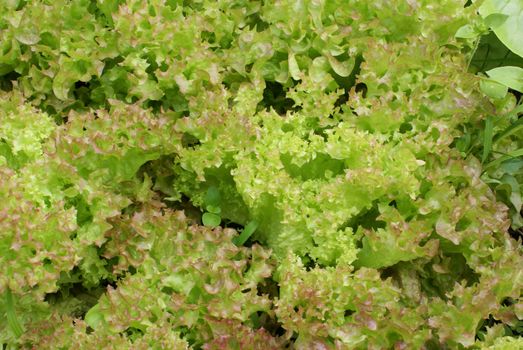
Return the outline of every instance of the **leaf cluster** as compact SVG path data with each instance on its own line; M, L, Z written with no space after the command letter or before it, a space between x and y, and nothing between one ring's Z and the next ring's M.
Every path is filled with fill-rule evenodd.
M508 233L521 225L521 111L517 58L512 68L487 67L489 78L475 74L487 68L476 67L479 39L491 26L501 42L517 54L520 43L500 31L519 22L487 1L464 7L462 1L417 1L299 0L277 1L217 0L12 0L0 2L0 278L0 344L7 348L77 349L483 349L512 349L522 345L522 244Z

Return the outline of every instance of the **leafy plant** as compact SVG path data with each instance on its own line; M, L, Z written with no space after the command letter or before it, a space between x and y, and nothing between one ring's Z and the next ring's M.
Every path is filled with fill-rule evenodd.
M0 1L0 274L0 343L6 349L106 349L449 349L516 348L521 345L522 244L511 230L521 226L522 157L519 41L514 40L519 24L519 5L512 2L413 1L303 0L270 1L224 0L89 0ZM488 35L490 26L499 38Z
M501 0L485 0L479 9L480 14L484 17L487 25L492 28L498 38L513 52L523 58L523 43L518 38L517 33L520 33L523 29L523 4L517 1Z
M480 6L479 11L484 19L486 26L490 27L497 37L504 45L497 44L491 39L487 42L495 44L486 53L476 52L475 57L484 56L482 67L484 69L489 55L499 56L503 53L505 58L512 53L511 63L519 66L504 66L505 59L494 64L490 62L489 69L485 72L488 78L481 81L481 90L494 100L492 115L486 119L482 134L483 142L476 142L482 149L481 159L484 164L489 159L484 168L484 180L494 188L501 199L511 207L512 219L512 228L517 229L523 226L522 208L523 182L521 175L523 168L523 144L521 136L523 121L520 117L523 111L521 97L523 90L523 69L521 65L523 57L523 46L519 40L514 40L523 25L521 14L522 7L516 2L491 0L487 0ZM510 88L515 93L515 97L507 94ZM465 149L461 143L462 151L470 151ZM466 135L462 140L467 138L472 139ZM473 142L468 144L473 147ZM476 141L480 135L476 135Z

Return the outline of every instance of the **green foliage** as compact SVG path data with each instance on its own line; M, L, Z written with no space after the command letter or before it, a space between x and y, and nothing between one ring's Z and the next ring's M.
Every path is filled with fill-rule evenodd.
M484 167L483 180L491 185L495 190L499 198L510 207L513 229L518 230L523 226L522 205L523 185L522 169L521 165L523 161L523 145L520 131L522 123L520 116L522 112L520 93L523 89L523 57L519 40L514 40L522 24L518 2L485 1L479 9L484 21L484 25L491 28L494 32L478 40L477 36L483 34L478 31L474 35L478 42L477 50L471 60L473 70L485 71L489 78L482 79L480 83L480 90L492 99L491 114L497 114L496 119L492 116L487 118L483 129L479 131L468 131L457 143L458 149L464 152L477 154L480 149L482 162L491 159ZM511 94L507 94L510 90L516 92L516 98Z
M500 40L513 52L522 57L523 57L523 44L517 35L523 31L523 5L520 1L500 0L485 0L479 10L481 14L486 20L487 25L491 27Z
M523 68L517 67L507 66L503 66L487 71L486 73L491 79L512 89L516 91L523 92Z
M523 163L521 62L503 44L518 54L518 4L492 1L474 2L465 7L461 1L357 1L101 0L15 1L0 2L0 261L0 344L7 349L285 349L510 349L519 347L523 318L522 244L508 233L522 226ZM487 34L491 27L501 42Z

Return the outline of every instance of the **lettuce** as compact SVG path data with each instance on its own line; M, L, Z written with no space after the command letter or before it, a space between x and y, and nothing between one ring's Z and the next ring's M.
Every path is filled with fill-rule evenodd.
M0 3L0 265L0 343L4 348L81 349L99 348L132 349L422 349L506 349L519 346L523 313L521 295L522 243L512 237L521 220L519 113L518 80L500 68L489 70L489 80L468 71L479 38L490 25L503 42L502 25L493 16L484 24L485 10L501 11L489 1L464 4L460 1L286 1L42 0Z

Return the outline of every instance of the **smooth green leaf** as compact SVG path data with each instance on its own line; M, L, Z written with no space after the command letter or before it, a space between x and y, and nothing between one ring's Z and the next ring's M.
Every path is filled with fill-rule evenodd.
M519 173L523 168L523 159L516 159L518 158L507 161L500 165L500 170L501 170L505 173L513 175L519 174Z
M495 99L501 99L505 97L508 92L508 87L505 85L494 80L490 79L481 79L480 81L480 85L481 91L487 95L488 96Z
M493 117L489 115L485 121L483 144L482 163L484 163L490 153L492 149L493 130L494 126Z
M455 35L458 39L459 38L469 39L477 37L479 34L472 26L467 24L459 28Z
M486 25L492 28L496 28L500 26L504 23L505 23L507 19L509 16L504 14L498 13L493 13L484 18L484 20Z
M523 40L520 39L523 32L523 2L519 0L485 0L479 10L480 14L485 18L489 18L488 22L498 37L507 47L520 56L523 57ZM496 17L489 17L493 15Z
M219 189L216 187L212 186L207 189L206 195L205 193L204 203L209 206L219 207L221 201L221 197Z
M212 213L207 212L202 215L202 221L205 226L210 227L215 227L219 226L221 222L221 218L219 215Z
M13 333L17 338L21 337L24 332L23 328L16 314L15 305L12 293L8 288L6 294L6 310L7 320L10 328Z
M258 223L255 221L250 221L244 228L242 232L241 232L239 236L233 238L233 243L237 246L242 246L252 235L256 230L258 227Z
M207 205L206 208L207 211L214 214L220 214L221 212L221 208L219 206Z
M97 304L90 309L89 309L84 318L85 322L92 328L96 330L100 328L104 322L104 316L100 309L100 306L101 305Z
M491 69L485 73L493 80L510 88L523 93L523 68L520 67L508 66Z

